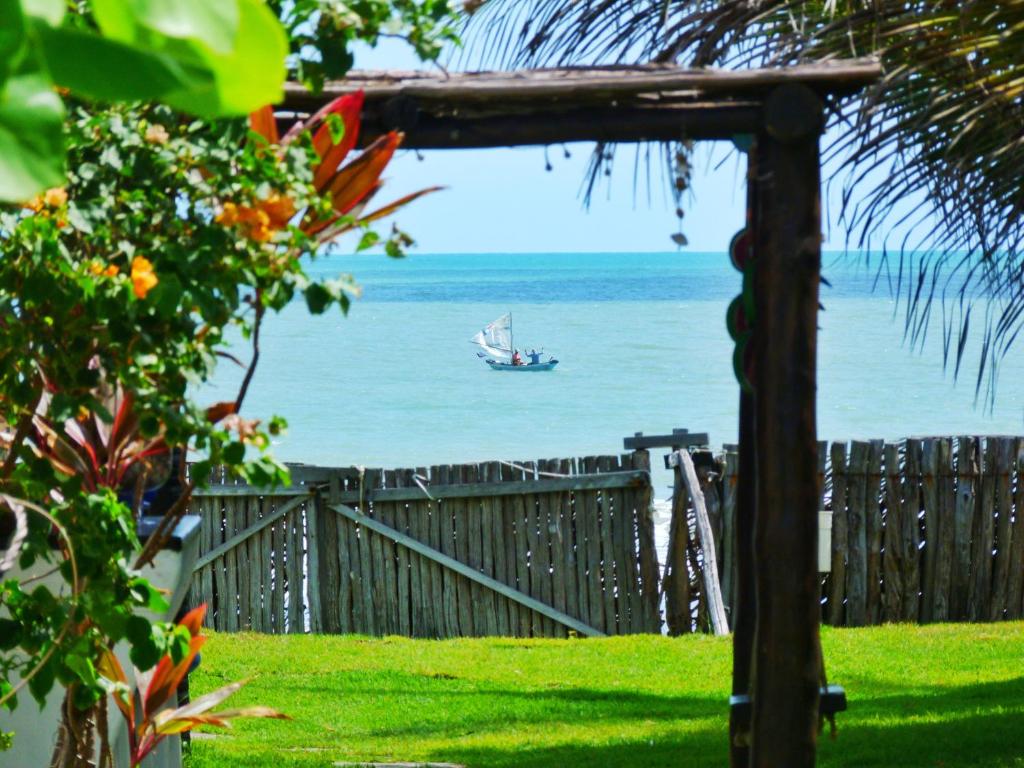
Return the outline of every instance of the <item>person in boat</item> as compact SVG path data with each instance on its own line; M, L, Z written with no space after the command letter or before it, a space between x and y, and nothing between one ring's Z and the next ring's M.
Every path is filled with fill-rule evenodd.
M530 360L529 364L534 365L540 364L540 353L535 350L536 349L532 349L527 355Z
M515 350L512 357L512 365L519 366L523 365L523 361L518 350Z

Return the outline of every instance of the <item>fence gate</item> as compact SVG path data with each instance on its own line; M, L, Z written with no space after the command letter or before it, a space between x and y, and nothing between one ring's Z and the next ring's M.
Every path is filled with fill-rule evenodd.
M264 492L244 485L216 485L198 495L192 505L204 518L204 551L195 575L194 598L211 604L208 622L217 629L275 632L314 632L441 637L494 635L533 636L602 635L660 631L657 557L655 551L648 454L640 452L618 456L434 466L428 469L368 470L293 467L293 488Z

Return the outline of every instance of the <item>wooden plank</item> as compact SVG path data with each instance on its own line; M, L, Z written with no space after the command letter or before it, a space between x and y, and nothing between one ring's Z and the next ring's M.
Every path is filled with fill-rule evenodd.
M881 590L882 520L880 504L881 497L882 459L884 444L882 440L870 440L865 497L866 581L866 621L870 624L876 624L880 621L881 607Z
M517 569L516 496L503 496L498 498L498 510L501 534L500 546L496 548L496 558L500 549L500 562L496 561L496 571L500 573L499 579L509 586L520 591L525 591L518 581ZM506 600L509 626L509 636L523 636L520 620L520 606L516 601ZM515 479L516 470L505 462L499 463L498 477L501 482L508 482Z
M846 576L846 626L864 626L867 621L867 536L865 525L865 514L867 490L867 473L869 458L870 444L863 441L852 441L850 449L850 459L847 477L848 519L848 554Z
M519 527L517 531L517 571L521 590L534 598L539 598L541 593L540 578L534 571L534 558L538 544L536 498L533 494L518 494L517 516ZM544 617L540 614L531 611L521 612L521 623L524 619L529 626L525 636L538 637L544 636ZM521 477L532 477L533 462L524 461L515 463L521 468Z
M511 493L527 493L540 494L570 491L580 488L605 489L640 487L649 482L648 474L631 470L570 477L542 477L504 484L472 481L429 486L427 490L432 498L478 498L505 495ZM387 487L368 492L365 500L375 502L390 502L425 499L425 492L419 488L401 488ZM345 492L342 500L345 504L359 501L359 492Z
M262 570L262 561L258 536L249 536L244 545L247 551L248 586L249 590L248 599L248 615L245 628L250 631L260 631L261 620ZM248 504L249 514L247 518L247 529L259 523L263 510L263 500L253 497Z
M644 631L655 634L660 634L662 627L660 608L660 573L655 538L651 485L649 481L645 487L634 492L636 501L640 574L644 624ZM650 455L648 451L635 451L631 456L634 469L650 473Z
M214 587L214 569L212 563L202 568L194 569L200 572L201 596L201 601L206 604L208 609L204 621L204 625L210 628L214 627L215 606ZM209 551L216 547L215 537L213 505L219 501L212 499L201 499L199 503L202 516L201 539L201 546L204 551Z
M273 630L274 634L283 634L287 631L284 624L285 612L285 581L286 583L284 558L285 552L285 535L283 518L279 518L270 529L272 538L271 560L273 571L273 587L271 595L271 599Z
M456 600L456 590L455 575L442 569L435 561L429 560L435 604L441 608L437 629L437 637L457 637L459 633ZM429 543L432 548L447 554L453 552L453 543L451 535L451 513L447 502L436 500L431 502ZM442 466L432 465L429 476L432 482L439 481L442 475ZM442 535L442 531L448 531L447 541Z
M339 536L343 533L348 552L350 573L351 591L351 605L352 617L351 632L357 634L373 634L368 630L367 603L364 597L363 570L364 566L362 561L361 538L361 532L358 526L350 521L340 519ZM354 480L345 479L344 486L351 487L359 483L360 479ZM331 514L326 507L321 507L320 512L325 515Z
M920 543L921 539L920 511L921 507L921 466L923 449L921 441L916 439L907 439L905 446L905 467L904 472L901 547L901 562L903 566L902 582L904 587L903 600L903 620L913 622L920 621L922 576Z
M230 605L225 564L225 556L229 548L224 550L211 564L214 576L215 598L215 604L216 610L214 628L219 631L227 631L227 617ZM222 500L217 500L214 507L215 511L213 538L212 542L217 548L231 537L224 532L225 520L225 514Z
M639 562L637 542L637 529L636 512L632 496L617 488L609 489L612 505L612 538L615 548L615 570L616 584L620 599L620 630L622 623L622 616L626 618L629 633L634 634L643 632L642 603L639 588ZM615 472L621 466L621 457L610 456L609 470Z
M391 635L399 635L399 620L398 583L395 545L391 540L380 539L382 569L377 581L380 586L380 598L383 604L384 634ZM379 502L374 501L372 506L373 510L372 517L394 529L396 511L399 501ZM385 470L382 474L385 488L397 488L396 478L398 473L394 470Z
M955 621L967 620L970 589L971 557L971 540L973 519L975 506L975 490L978 472L975 440L970 437L957 438L956 464L956 483L954 507L954 516L953 553L949 608L949 619Z
M378 566L379 560L379 548L375 548L373 540L365 527L360 526L358 542L361 571L361 589L363 597L363 616L364 626L362 631L370 635L380 635L385 633L382 608L379 603L375 583L381 579L381 570ZM380 481L380 470L367 470L361 480L361 487L365 489L364 496L368 496L371 491L377 487ZM364 501L359 511L368 516L371 509L368 503Z
M738 454L734 451L726 451L720 458L720 465L722 473L722 510L723 526L722 591L727 615L732 627L733 613L735 606L736 572L736 512L738 481Z
M269 634L274 632L273 621L273 528L268 523L257 535L260 541L262 595L261 631ZM263 506L264 518L270 516L275 510L275 505L273 499L265 496Z
M426 560L415 553L399 547L398 556L400 565L406 562L410 609L409 616L411 637L434 637L430 593L429 573ZM405 510L400 510L398 520L412 538L425 543L429 540L429 500L425 498L409 502ZM410 469L400 474L403 485L412 486L416 485L415 475L428 476L422 469Z
M667 547L665 573L663 578L666 606L666 621L670 635L689 634L692 630L692 620L690 600L690 581L687 552L689 532L688 517L689 498L682 475L682 467L676 466L674 473L674 487L670 525Z
M462 626L463 614L463 601L468 599L468 582L450 571L444 571L445 605L449 638L471 635L471 628ZM455 511L460 502L456 499L447 499L440 502L441 515L440 520L441 544L440 551L446 555L457 559L455 523ZM459 476L458 468L447 465L441 465L436 473L432 473L432 479L436 476L445 484L457 481ZM463 599L463 589L467 596Z
M455 559L468 566L470 562L469 549L469 517L466 497L448 497L452 503L455 550ZM460 635L465 637L479 635L476 620L473 582L459 578L457 586L457 602L459 619ZM451 465L451 482L472 482L475 472L471 472L467 465Z
M443 601L439 567L428 558L417 557L420 576L421 599L424 605L424 617L423 636L429 638L438 638L443 636ZM432 545L432 520L436 514L437 503L431 500L418 502L416 509L419 516L419 540ZM422 482L426 484L430 482L430 470L425 467L418 467L416 471ZM436 567L438 583L434 585Z
M581 616L580 601L580 591L577 580L578 572L575 538L574 509L575 505L573 492L563 491L557 495L557 507L559 511L560 532L561 536L559 552L562 564L562 579L564 583L565 605L565 612L579 620ZM557 471L564 475L575 475L574 461L568 459L560 459L557 464Z
M481 572L494 579L495 543L495 526L494 501L497 497L489 496L481 499L479 516ZM484 592L482 604L486 617L487 635L507 635L507 611L503 609L505 601L499 598L497 594ZM496 483L500 480L497 466L493 461L478 465L478 476L490 483ZM502 623L499 618L499 611L505 615L505 632L502 631Z
M560 493L552 492L541 495L541 508L546 518L546 525L542 516L541 521L547 532L546 536L549 567L549 579L551 590L551 605L561 613L566 613L566 597L565 564L563 550L564 533L562 527L560 500ZM539 469L552 475L559 473L559 463L557 459L539 461ZM552 627L556 635L561 635L560 627Z
M900 541L902 526L902 483L900 471L899 444L894 443L885 443L883 456L885 479L885 488L884 553L882 562L883 586L881 621L889 624L901 621L903 590L900 556L901 552Z
M845 607L847 568L847 559L849 555L848 514L847 510L848 488L847 447L844 442L836 442L832 444L830 453L832 482L831 507L833 512L832 523L831 569L827 602L827 622L834 626L843 626L845 622Z
M1015 456L1014 439L1009 437L988 438L995 440L995 492L994 497L997 517L995 525L995 555L993 571L992 601L988 616L989 621L1002 620L1006 612L1009 587L1012 544L1012 473Z
M346 527L350 527L347 521L333 514L322 514L324 503L331 505L339 503L343 480L340 475L334 474L329 478L326 494L317 494L310 506L315 510L316 530L330 531L331 535L324 540L309 542L310 552L320 550L319 556L320 572L324 574L323 560L330 562L332 567L328 572L329 582L321 578L318 589L310 582L310 600L314 601L314 592L321 598L324 631L343 634L352 633L352 582L350 557ZM333 553L328 547L333 543ZM311 562L310 573L314 571ZM332 608L328 614L328 604Z
M607 616L605 612L604 580L602 563L601 520L598 491L585 489L577 492L577 497L582 495L583 505L583 522L587 576L586 584L589 619L588 623L610 634L615 634L614 628L610 630ZM597 459L593 456L583 457L584 472L593 473L597 467ZM614 613L611 618L614 625Z
M303 542L304 523L303 510L301 507L294 510L285 518L289 535L287 558L288 590L288 633L301 634L305 629L305 585L304 581L305 561Z
M602 585L606 633L611 634L627 634L629 630L628 617L628 602L625 611L617 582L618 553L613 542L613 503L611 489L605 489L599 498L602 576ZM597 470L610 470L609 457L595 457Z
M226 573L226 594L221 596L220 606L225 620L224 627L226 631L233 632L238 631L239 627L238 618L238 602L239 590L237 548L233 547L226 551L224 558L224 565ZM230 540L236 536L239 531L239 497L229 497L224 500L225 510L225 537Z
M682 480L693 503L696 516L698 534L703 550L703 564L702 571L704 592L707 597L708 612L712 630L715 635L726 635L730 631L722 599L713 534L704 497L691 456L688 451L678 451L670 456L670 463L682 469Z
M937 558L935 573L935 593L932 620L940 622L949 621L949 595L952 584L952 567L955 542L955 512L954 473L952 457L952 441L948 438L939 438L937 442L938 461L937 468L937 509L940 517L938 546L936 550Z
M490 522L489 548L485 541L485 561L490 548L491 566L490 575L497 580L515 588L514 579L511 585L508 580L507 543L507 535L512 537L511 530L506 534L504 508L507 496L490 497L488 504L488 511ZM496 602L498 625L498 633L503 636L511 636L516 633L518 626L518 615L512 616L512 608L517 605L513 602L496 595ZM502 483L503 465L499 462L488 462L487 469L488 479L496 483Z
M447 569L454 571L482 588L497 592L508 598L516 601L558 623L583 635L595 637L604 636L597 629L583 624L575 619L508 586L455 559L451 558L372 518L360 516L358 511L346 505L335 505L332 509L351 520L358 521L364 526L384 537L434 560Z
M1024 614L1024 439L1018 439L1014 446L1014 470L1015 476L1013 500L1014 510L1014 517L1011 535L1011 550L1009 572L1009 583L1007 595L1007 620L1019 620Z
M238 575L238 581L237 585L239 610L238 621L238 627L241 631L251 628L250 584L252 579L249 557L248 547L243 544L236 547L236 552ZM245 530L250 525L250 509L257 503L257 499L248 497L241 500L236 515L236 530Z
M398 634L407 637L423 637L424 609L419 573L419 564L417 555L402 547L395 547L395 553L397 588ZM411 517L420 517L414 509L422 502L417 500L406 503L397 503L394 508L394 529L421 541L417 522L415 535L412 534L413 528ZM415 472L411 469L400 469L395 472L395 487L415 486L413 476Z
M934 621L936 596L936 574L939 557L939 550L941 535L941 518L938 507L938 478L939 456L937 440L933 438L927 438L922 441L922 473L921 478L924 533L922 601L921 606L921 621L925 623Z
M541 510L541 496L533 493L528 493L525 497L529 554L530 594L532 598L550 605L551 601L550 583L548 569L548 558L546 509ZM534 617L532 632L533 637L550 637L553 630L553 623L542 614ZM535 462L523 462L524 473L527 478L533 477L537 467Z
M992 569L992 553L994 545L994 524L996 473L996 447L994 439L986 438L983 449L979 451L982 458L980 490L976 497L975 523L972 542L972 581L968 616L971 621L987 620L991 603Z

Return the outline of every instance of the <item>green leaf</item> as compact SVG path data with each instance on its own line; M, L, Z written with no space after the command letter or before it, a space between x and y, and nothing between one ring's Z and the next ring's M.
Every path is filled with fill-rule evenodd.
M60 186L64 181L64 156L62 126L64 111L63 103L46 79L38 73L12 76L7 82L0 99L0 200L17 202L26 200L49 187Z
M228 54L220 54L197 43L193 48L196 57L192 63L205 65L216 77L211 85L168 95L165 100L170 105L197 115L244 115L265 105L280 101L283 96L283 84L286 74L287 39L277 19L261 0L239 0L239 28L234 50Z
M228 54L233 50L239 28L239 0L108 0L93 0L93 9L98 24L105 34L125 42L145 42L146 29L168 37L200 41L217 53ZM130 33L126 18L132 21Z
M94 686L98 684L98 679L95 667L90 660L81 655L75 653L66 655L64 661L66 666L79 677L82 682L89 686Z
M46 703L46 698L53 686L55 679L55 666L54 659L52 658L40 668L36 675L29 680L28 687L31 694L40 706L40 710Z
M309 309L312 314L322 314L332 301L332 297L329 291L321 283L312 283L305 291L306 302Z
M0 0L0 85L6 78L8 73L15 68L22 53L26 39L26 28L21 6L19 0Z
M83 97L107 101L135 101L159 99L165 94L187 87L196 80L196 73L187 73L169 57L141 50L124 43L103 38L86 30L70 27L53 28L37 22L36 31L52 77L56 83ZM212 83L212 74L207 78Z
M67 4L66 0L21 0L25 15L43 20L49 24L55 26L60 24L64 18L67 8Z
M0 650L7 651L17 646L21 639L22 625L18 622L8 619L0 619Z

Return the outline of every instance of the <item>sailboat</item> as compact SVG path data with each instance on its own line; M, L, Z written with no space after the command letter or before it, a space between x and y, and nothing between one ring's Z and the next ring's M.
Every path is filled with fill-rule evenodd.
M483 349L476 355L485 361L491 369L505 371L550 371L560 362L552 357L546 362L540 362L541 354L534 350L527 355L531 361L517 364L513 362L514 351L511 321L511 314L507 313L486 326L483 330L474 335L470 341Z

